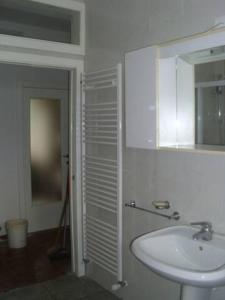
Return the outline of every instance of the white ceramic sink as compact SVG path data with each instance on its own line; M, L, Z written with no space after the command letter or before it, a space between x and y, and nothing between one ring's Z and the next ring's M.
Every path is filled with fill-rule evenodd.
M190 226L173 226L145 234L133 240L130 247L133 254L145 265L149 268L162 276L186 286L193 286L199 288L207 288L208 290L213 287L225 285L225 236L214 233L212 241L195 240L192 238L193 234L199 231L199 228L194 228Z

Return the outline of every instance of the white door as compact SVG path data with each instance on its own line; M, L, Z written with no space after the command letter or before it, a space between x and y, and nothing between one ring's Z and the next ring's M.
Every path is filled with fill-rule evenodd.
M33 232L57 227L58 225L63 203L65 199L68 170L68 152L69 154L68 129L69 118L68 113L68 91L59 89L33 88L24 88L23 98L24 100L24 119L25 163L25 178L27 182L25 186L25 197L26 217L29 222L29 231Z

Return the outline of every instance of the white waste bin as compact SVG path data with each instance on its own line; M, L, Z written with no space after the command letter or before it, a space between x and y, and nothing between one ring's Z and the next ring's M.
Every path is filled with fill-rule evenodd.
M12 219L14 220L10 220L6 221L6 227L8 238L8 242L9 248L16 249L22 248L26 246L27 244L27 239L28 225L28 221L24 219Z

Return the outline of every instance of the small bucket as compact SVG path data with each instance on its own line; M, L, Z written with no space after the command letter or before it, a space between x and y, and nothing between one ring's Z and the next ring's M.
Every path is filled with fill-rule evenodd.
M14 220L10 220L6 221L6 227L8 238L8 242L9 248L16 249L26 247L27 243L28 222L28 221L24 219L12 219Z

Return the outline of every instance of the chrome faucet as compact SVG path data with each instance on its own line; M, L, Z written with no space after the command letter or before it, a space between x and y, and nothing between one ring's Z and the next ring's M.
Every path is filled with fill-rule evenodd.
M197 240L201 239L205 241L209 241L212 240L213 232L212 227L212 223L204 221L205 222L194 222L190 224L193 225L197 225L201 226L201 230L193 235L193 239L196 240Z

